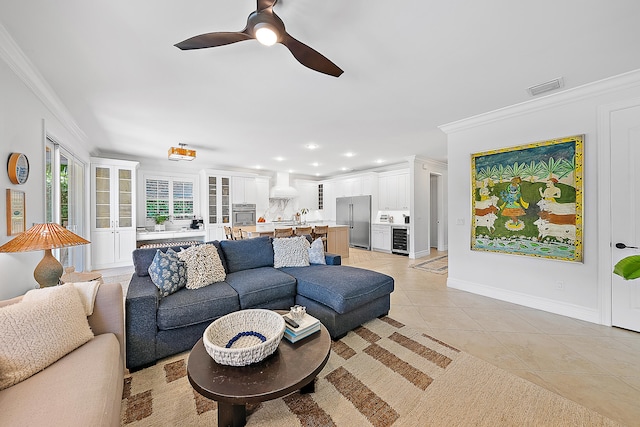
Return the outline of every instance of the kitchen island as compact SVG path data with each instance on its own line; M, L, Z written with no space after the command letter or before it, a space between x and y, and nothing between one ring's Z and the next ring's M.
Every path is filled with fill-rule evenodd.
M287 228L291 227L295 230L297 226L302 227L328 225L327 246L327 252L340 255L344 258L349 258L349 227L346 225L337 225L325 222L302 225L303 224L294 224L270 223L260 223L255 226L244 226L240 227L243 233L250 238L268 235L273 237L275 228Z

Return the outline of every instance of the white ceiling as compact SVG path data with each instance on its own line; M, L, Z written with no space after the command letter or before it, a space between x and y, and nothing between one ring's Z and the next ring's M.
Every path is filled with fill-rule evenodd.
M0 22L58 95L84 133L93 154L165 161L168 148L184 141L199 154L193 165L198 168L256 168L325 177L342 173L341 168L357 170L374 167L377 159L391 165L415 155L446 161L446 137L436 126L531 99L526 88L562 76L567 89L639 68L640 0L543 0L524 2L509 0L395 0L281 0L274 8L294 37L325 55L345 71L338 79L304 68L281 44L268 48L253 40L211 49L181 51L172 45L192 36L206 32L242 30L250 12L256 9L255 0L120 0L98 1L74 0L0 0ZM320 146L313 153L304 147L310 142Z

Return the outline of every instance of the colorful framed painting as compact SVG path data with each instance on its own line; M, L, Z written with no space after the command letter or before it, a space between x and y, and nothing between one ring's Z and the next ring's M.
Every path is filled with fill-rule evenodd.
M517 255L532 256L582 263L583 255L582 233L583 229L583 135L574 136L473 154L471 158L472 193L472 226L471 249Z
M6 194L7 235L11 236L19 234L25 231L25 193L17 190L7 189Z

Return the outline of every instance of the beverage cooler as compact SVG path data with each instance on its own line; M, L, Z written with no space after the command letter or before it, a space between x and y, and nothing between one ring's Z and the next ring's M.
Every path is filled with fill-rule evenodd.
M409 255L409 235L407 227L400 227L392 226L391 233L392 231L392 253L405 255Z

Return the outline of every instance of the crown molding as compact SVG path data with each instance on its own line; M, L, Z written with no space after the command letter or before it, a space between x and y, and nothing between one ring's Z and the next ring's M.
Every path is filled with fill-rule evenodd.
M73 117L66 107L26 55L13 39L4 26L0 22L0 57L7 63L10 68L40 100L47 108L73 136L83 143L87 143L87 137L83 130L78 126Z
M503 120L581 100L587 98L618 90L622 90L640 85L640 69L632 71L552 94L488 112L457 121L437 126L447 134L451 134L498 121Z

